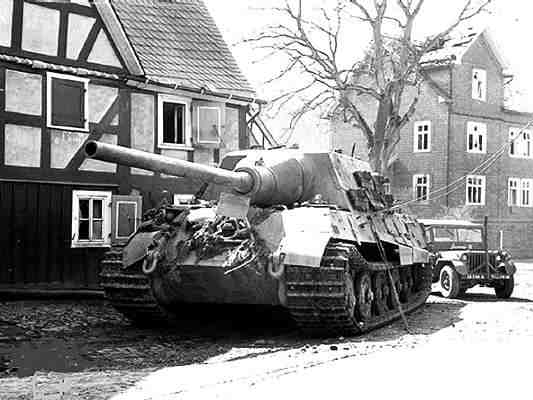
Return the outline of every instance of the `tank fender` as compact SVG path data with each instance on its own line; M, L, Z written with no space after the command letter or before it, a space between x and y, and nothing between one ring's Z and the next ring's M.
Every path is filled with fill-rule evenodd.
M126 246L123 251L123 256L122 260L124 268L126 268L142 260L146 256L149 246L154 242L154 238L161 232L159 231L152 232L139 232L134 235Z
M430 258L430 253L423 249L416 247L411 247L399 245L399 249L400 261L401 265L409 265L417 263L419 264L421 263L425 264L429 262Z

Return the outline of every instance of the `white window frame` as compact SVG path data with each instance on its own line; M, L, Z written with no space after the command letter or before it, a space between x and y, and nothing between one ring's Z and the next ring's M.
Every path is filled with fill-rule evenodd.
M508 180L508 206L513 206L511 207L520 206L521 200L521 183L519 178L514 178L510 177ZM511 193L514 191L516 194L516 204L514 204L513 205Z
M480 101L486 102L487 96L487 71L483 69L477 68L473 68L472 73L472 99ZM478 95L478 82L481 81L481 96ZM479 78L476 81L476 73Z
M110 247L111 243L111 209L112 193L107 191L97 191L73 190L72 195L72 220L71 243L71 248L104 247ZM102 240L79 240L79 199L92 199L103 200L102 209L102 217L103 221L102 226ZM88 219L91 220L91 215ZM93 226L90 223L89 226Z
M525 179L521 179L520 184L520 199L521 207L525 207L529 208L533 207L533 197L532 199L533 191L533 179L523 178ZM527 204L524 200L524 195L527 191L528 197L528 201Z
M466 150L468 153L481 154L487 154L487 124L481 122L467 121L466 144ZM479 138L482 137L482 149L480 150L473 147L471 150L469 147L470 140L470 136L474 137L472 141L473 145L477 141L479 148ZM478 128L476 132L474 132L476 127Z
M533 158L533 148L532 131L527 129L522 129L514 127L510 127L509 130L509 149L508 153L510 157L515 158L529 159ZM529 155L524 151L529 148ZM514 149L514 155L511 151L512 148ZM511 145L511 141L513 141L513 147ZM529 147L527 146L529 143Z
M413 189L413 199L418 202L421 203L426 203L429 201L430 197L430 190L431 184L430 175L428 174L414 174L413 177L412 187ZM422 199L417 196L417 188L420 186L425 186L426 188L426 199ZM420 178L424 179L425 177L426 181L425 183L418 183L418 179L420 179Z
M486 198L486 177L482 175L467 175L466 179L465 190L465 204L475 206L484 206ZM474 202L470 202L468 198L468 191L469 187L477 188L481 190L480 203ZM482 182L479 184L469 185L469 180L471 179L479 180Z
M89 131L89 111L88 90L88 86L90 79L71 75L68 75L51 72L47 72L46 79L47 101L47 127L56 129L87 132ZM59 125L54 125L52 122L52 81L54 78L64 80L69 80L84 83L84 128Z
M511 207L525 207L529 208L533 207L533 179L525 178L510 177L508 180L508 200L507 204ZM511 198L511 193L512 189L516 191L516 203L512 203ZM524 197L527 192L527 202Z
M424 121L418 121L414 123L414 130L413 151L416 153L420 153L431 152L432 127L431 121L428 120ZM418 142L419 138L424 136L427 135L427 149L418 149ZM427 133L421 132L423 133L418 132L419 127L423 127L428 125L428 129Z
M196 123L196 143L213 144L220 144L220 137L222 130L222 113L220 107L210 106L203 106L199 105L197 108L196 117L197 118ZM217 111L218 127L217 131L219 136L218 140L214 141L200 140L200 111L203 109L213 109Z
M192 145L192 137L191 133L192 131L190 114L191 116L191 99L184 97L166 94L158 94L158 148L165 149L170 149L193 150ZM184 131L185 138L185 144L180 144L164 143L163 118L163 105L165 102L184 105L185 107L184 112L185 124L184 122L185 132Z

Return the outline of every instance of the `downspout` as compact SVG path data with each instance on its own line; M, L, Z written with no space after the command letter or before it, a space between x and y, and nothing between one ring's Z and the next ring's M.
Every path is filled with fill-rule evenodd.
M453 65L449 63L449 86L450 100L448 104L448 125L446 155L446 180L445 187L448 187L450 180L450 143L452 131L452 118L454 93L453 90ZM450 208L450 198L449 200L450 193L447 193L445 200L446 208Z

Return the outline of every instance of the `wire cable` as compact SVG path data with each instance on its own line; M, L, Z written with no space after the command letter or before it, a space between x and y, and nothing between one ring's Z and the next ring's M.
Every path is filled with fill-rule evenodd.
M468 176L485 172L505 153L507 152L507 149L526 133L525 131L533 124L533 120L530 120L520 129L518 134L513 138L508 140L495 152L468 173L458 178L445 186L430 192L427 194L428 202L432 202L450 194L458 189L462 186L462 182L468 178ZM392 210L405 206L412 203L418 202L424 198L422 197L417 198L402 202L389 208ZM434 195L443 191L445 192L435 197Z

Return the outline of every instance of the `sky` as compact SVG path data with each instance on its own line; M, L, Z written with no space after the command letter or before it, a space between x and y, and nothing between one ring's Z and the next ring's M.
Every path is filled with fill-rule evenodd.
M510 72L515 75L514 86L518 92L513 101L513 107L523 111L533 111L533 52L529 43L533 38L533 2L529 0L493 0L490 14L485 14L468 24L477 27L489 27L501 51L508 62ZM259 95L266 100L276 95L275 90L263 84L279 70L279 64L272 62L253 63L258 58L257 51L238 43L258 32L267 24L279 22L279 18L267 8L277 5L280 0L204 0L211 12L218 26L233 52L245 75L256 89ZM415 34L421 38L438 32L453 20L465 0L426 0L415 27ZM349 39L345 41L349 46L342 50L348 59L362 51L369 41L368 32L362 24L355 23L346 34ZM304 4L313 7L317 5L336 3L336 0L305 0ZM283 129L288 118L281 116L270 123L277 129Z

